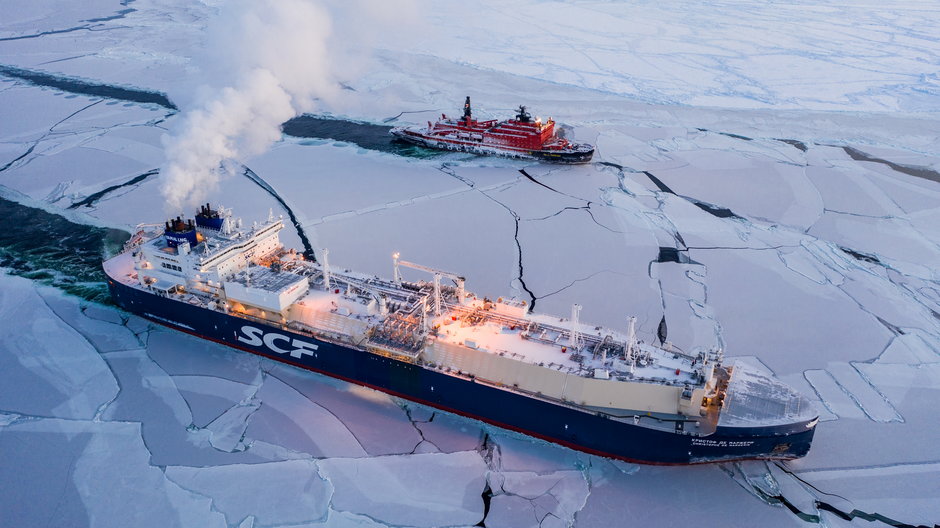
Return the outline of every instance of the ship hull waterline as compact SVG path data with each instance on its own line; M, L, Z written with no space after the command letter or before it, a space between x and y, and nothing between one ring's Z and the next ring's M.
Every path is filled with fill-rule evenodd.
M431 369L323 340L290 329L189 304L128 286L110 277L108 283L113 301L122 309L168 327L205 339L442 410L591 454L636 463L663 465L682 465L748 459L791 459L801 457L808 452L815 430L809 422L763 427L719 427L709 436L646 427L546 401L456 375ZM295 339L312 344L315 350L292 356L280 344ZM255 343L245 335L244 326L257 329L257 335L278 335L277 341Z

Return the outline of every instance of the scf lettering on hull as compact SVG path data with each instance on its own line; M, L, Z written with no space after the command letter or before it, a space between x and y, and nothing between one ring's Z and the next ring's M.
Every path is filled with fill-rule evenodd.
M272 332L266 333L261 329L246 325L241 328L242 335L237 336L238 341L257 347L264 345L269 349L279 354L290 354L292 357L300 359L304 355L313 356L313 351L317 350L318 346L314 344L305 342L295 338L293 339L284 335Z

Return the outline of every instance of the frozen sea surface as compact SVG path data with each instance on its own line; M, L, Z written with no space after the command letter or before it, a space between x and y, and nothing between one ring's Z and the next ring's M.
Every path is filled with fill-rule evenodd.
M810 455L787 463L754 462L675 468L636 466L590 456L209 343L73 295L101 275L84 254L114 250L102 231L79 233L86 226L122 228L164 220L163 141L212 81L200 67L207 26L225 2L95 0L74 5L43 0L0 4L0 198L17 207L0 240L0 344L0 526L530 526L695 525L706 526L932 526L940 523L936 404L940 395L940 81L937 75L940 10L933 2L823 3L699 2L412 2L360 46L374 48L359 68L344 69L340 96L318 101L317 114L385 126L420 123L455 111L468 94L479 117L505 117L520 103L563 124L568 137L598 145L593 164L561 166L462 155L420 156L328 138L283 138L264 152L239 159L211 197L250 221L273 212L291 220L281 237L289 247L329 247L331 264L389 277L393 251L412 261L463 274L476 294L527 299L540 311L564 315L579 302L583 320L623 329L630 314L647 342L662 337L683 350L716 347L793 385L817 405L821 420ZM27 226L29 210L60 213L71 228ZM336 29L347 29L349 12L334 5Z

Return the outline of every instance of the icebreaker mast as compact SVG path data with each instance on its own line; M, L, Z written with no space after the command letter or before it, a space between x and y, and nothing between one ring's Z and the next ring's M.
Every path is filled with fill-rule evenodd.
M471 107L470 98L471 97L467 96L465 102L463 115L465 122L469 124L472 119L472 112Z

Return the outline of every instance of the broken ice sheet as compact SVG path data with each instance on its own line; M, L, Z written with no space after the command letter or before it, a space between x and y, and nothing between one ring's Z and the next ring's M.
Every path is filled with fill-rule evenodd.
M236 350L160 326L155 326L149 337L147 347L148 356L168 374L172 376L189 375L197 375L217 377L248 385L254 385L259 375L259 367L263 359L255 355Z
M260 408L250 416L245 433L246 438L260 440L309 454L314 457L361 457L367 454L354 435L343 422L323 407L311 401L293 387L285 383L269 373L255 396L261 403ZM417 444L417 439L412 445Z
M278 143L271 151L246 161L247 165L293 203L307 222L343 213L388 207L403 201L418 199L423 196L466 190L465 184L439 171L434 164L416 162L412 160L371 151L360 151L355 148L340 148L331 145L307 146L289 142ZM311 173L311 167L316 167L316 172ZM351 165L355 165L355 170L349 171Z
M483 519L484 504L482 498L487 468L479 453L474 450L447 454L437 453L346 459L336 458L319 461L320 473L331 482L335 489L331 504L334 509L365 515L382 523L420 527L473 525Z
M825 409L841 418L863 419L865 416L861 408L854 402L852 398L838 383L827 370L805 370L804 375L811 385L816 394L821 398L821 402Z
M100 140L102 129L125 126L130 122L140 125L156 118L162 117L162 113L136 107L136 115L131 115L128 109L117 110L101 103L102 99L80 98L81 106L73 109L71 101L57 119L45 122L46 130L34 130L29 133L35 137L29 144L32 150L19 160L4 170L4 185L37 199L56 203L63 197L67 198L61 205L65 207L105 187L123 182L152 168L154 155L138 156L131 141L112 142ZM56 101L45 91L32 87L33 102L29 106L56 105ZM95 166L95 171L75 171L76 167ZM0 168L8 162L0 161Z
M868 418L877 422L903 422L903 418L882 393L877 390L864 374L862 368L867 365L860 363L831 363L827 368L828 372L833 376L842 389L851 395L852 399L865 413Z
M727 353L738 355L758 355L778 376L813 368L822 368L830 361L846 361L876 357L893 335L869 313L859 310L857 303L834 286L818 284L787 269L774 250L697 250L693 257L708 267L708 303L720 323Z
M173 519L182 526L223 528L227 525L221 515L212 511L210 500L184 490L167 480L160 468L150 465L150 453L142 440L140 424L124 422L88 422L55 419L23 420L0 429L0 452L4 453L5 461L0 474L0 485L4 491L0 496L0 518L5 526L91 526L102 527L153 526L156 519L163 525ZM23 486L22 479L24 474L43 485Z
M488 441L494 445L493 456L493 464L496 469L502 471L521 471L539 474L545 474L587 466L592 458L590 455L516 433L500 429L490 429Z
M536 528L541 525L540 519L535 510L535 506L531 500L519 496L504 494L500 494L492 497L490 501L490 507L485 520L487 527L498 528Z
M502 169L507 176L513 176L518 179L514 185L506 186L487 191L488 195L508 208L512 210L523 219L532 219L548 217L567 208L575 208L584 207L591 198L585 199L568 195L555 189L548 184L541 181L529 172L529 168L523 168L514 174L509 170ZM574 172L583 172L585 168L575 168ZM539 171L532 170L537 176ZM540 174L538 178L544 178ZM569 173L569 177L574 175Z
M430 443L437 451L448 453L477 449L483 441L485 433L484 426L480 422L449 413L426 408L430 411L425 413L426 417L416 417L416 410L411 411L412 418L415 422L415 426L420 430L426 443ZM410 403L405 404L413 409L419 407Z
M896 336L877 359L876 364L899 364L916 365L924 363L935 363L940 361L940 351L930 344L935 342L933 337L917 328L904 334Z
M216 449L226 452L234 452L247 450L250 446L245 440L247 425L252 416L260 407L261 403L253 398L242 402L230 408L224 413L216 418L205 428L209 433L208 442Z
M940 395L940 361L928 364L888 364L876 362L874 363L854 363L853 365L865 379L905 417L906 421L923 420L930 424L931 410L923 408L918 404L924 401L932 401ZM908 412L913 413L909 417ZM923 434L929 434L928 430Z
M582 471L569 470L539 475L532 472L503 472L490 478L498 484L498 488L494 489L494 502L498 498L521 498L530 503L534 519L542 520L549 516L557 518L565 525L574 521L575 515L583 506L589 494L589 485ZM498 507L491 504L491 513ZM518 501L509 501L510 505L518 504ZM489 516L486 524L490 526Z
M708 299L706 267L696 264L686 264L671 262L650 263L650 278L657 279L662 291L662 301L668 326L667 340L687 353L718 348L722 345L719 325L707 303Z
M661 526L666 518L670 526L697 525L716 526L805 526L804 522L782 507L772 508L729 478L715 464L678 468L643 466L633 473L623 472L607 460L599 460L589 470L591 486L585 505L577 514L578 526L620 526L626 519L639 526Z
M655 285L644 281L649 262L655 259L657 247L651 236L639 229L623 230L612 216L608 206L594 203L590 212L582 201L577 208L551 211L548 217L524 219L519 223L518 241L522 252L522 279L536 298L536 311L551 314L570 314L571 305L577 303L584 307L580 320L615 328L625 328L627 316L638 316L642 328L647 318L658 322L661 315L661 300ZM613 228L597 224L598 217L608 220Z
M196 427L203 428L230 408L254 394L258 388L254 385L250 385L212 376L173 376L173 381L180 393L186 401L192 413L193 423Z
M333 491L332 484L319 475L316 462L311 460L290 460L259 464L237 464L209 467L170 466L166 468L166 477L182 488L212 499L213 507L224 515L229 525L237 523L252 515L256 525L276 525L318 521L325 518Z
M120 5L112 0L93 0L73 5L58 6L52 2L27 2L17 6L17 9L5 9L3 13L5 22L0 37L28 36L35 33L37 26L50 29L64 30L72 26L81 27L87 18L99 17L117 8Z
M272 365L270 373L311 401L310 405L321 407L338 419L349 431L366 452L373 456L381 455L411 453L422 438L400 403L387 394L368 388L336 380L289 366Z
M901 212L898 206L862 172L858 171L855 165L843 167L810 166L805 169L806 176L817 189L827 209L874 217L881 217Z
M940 464L931 463L876 467L851 468L800 472L798 476L812 486L834 497L848 498L848 506L841 507L871 514L878 514L909 526L928 526L935 523L937 511L936 500L940 493ZM826 501L828 497L823 495L820 500Z
M865 254L874 255L901 272L921 277L931 277L931 263L940 260L940 251L934 243L912 228L910 222L902 218L874 218L828 212L808 231L813 235Z
M151 453L153 465L206 465L239 462L256 462L268 460L248 452L229 453L214 448L209 441L209 433L200 431L193 426L192 413L170 376L152 360L145 350L112 352L104 357L119 380L121 391L117 398L101 415L102 420L122 420L140 422L142 435Z
M936 401L940 392L939 363L921 364L873 363L852 363L862 378L874 388L860 398L836 383L835 379L825 371L810 371L805 374L823 398L823 403L844 418L822 424L817 428L812 449L806 458L788 464L796 471L934 463L936 456L936 411L922 402ZM894 409L904 422L875 422L862 412L860 405L878 403L877 409ZM885 398L886 402L879 403L877 397Z
M4 104L0 106L0 135L6 148L11 148L18 143L29 145L46 135L51 127L63 119L87 106L99 98L65 98L61 92L57 93L50 90L32 86L20 81L11 81L17 85L3 83L0 87L8 87L3 93ZM6 164L9 160L0 161L0 167ZM6 7L4 11L16 11ZM26 107L30 112L23 112Z
M800 230L810 227L823 212L824 204L816 189L804 173L804 168L790 163L781 163L776 158L776 142L770 141L765 148L756 149L761 153L750 154L745 157L736 151L700 150L694 146L691 150L671 154L676 159L686 161L688 165L667 169L651 170L674 190L676 194L727 208L740 216L761 218L765 221L794 227ZM759 146L757 141L748 143L749 147Z
M329 248L331 265L389 277L392 273L391 254L400 251L401 259L468 276L467 289L481 296L504 296L510 293L510 284L518 273L518 253L514 239L515 225L512 215L501 206L477 191L470 190L460 193L361 214L326 220L316 226L321 246ZM406 280L429 279L426 274L407 269L402 271ZM364 243L363 233L367 234L368 244Z
M75 298L64 296L60 291L52 289L38 289L37 291L52 312L85 338L100 353L143 348L144 341L131 330L124 325L124 321L129 315L112 307L104 307L100 305L76 302Z
M44 297L60 298L64 295L52 289L37 285L26 279L0 274L0 353L0 406L3 410L32 415L92 419L101 406L112 400L119 391L118 384L107 365L90 342L60 318L45 301ZM41 296L36 288L44 291Z
M919 329L940 337L940 321L929 308L922 306L918 298L912 295L910 291L891 282L858 269L845 272L846 280L840 289L857 302L865 310L894 326L904 329Z

